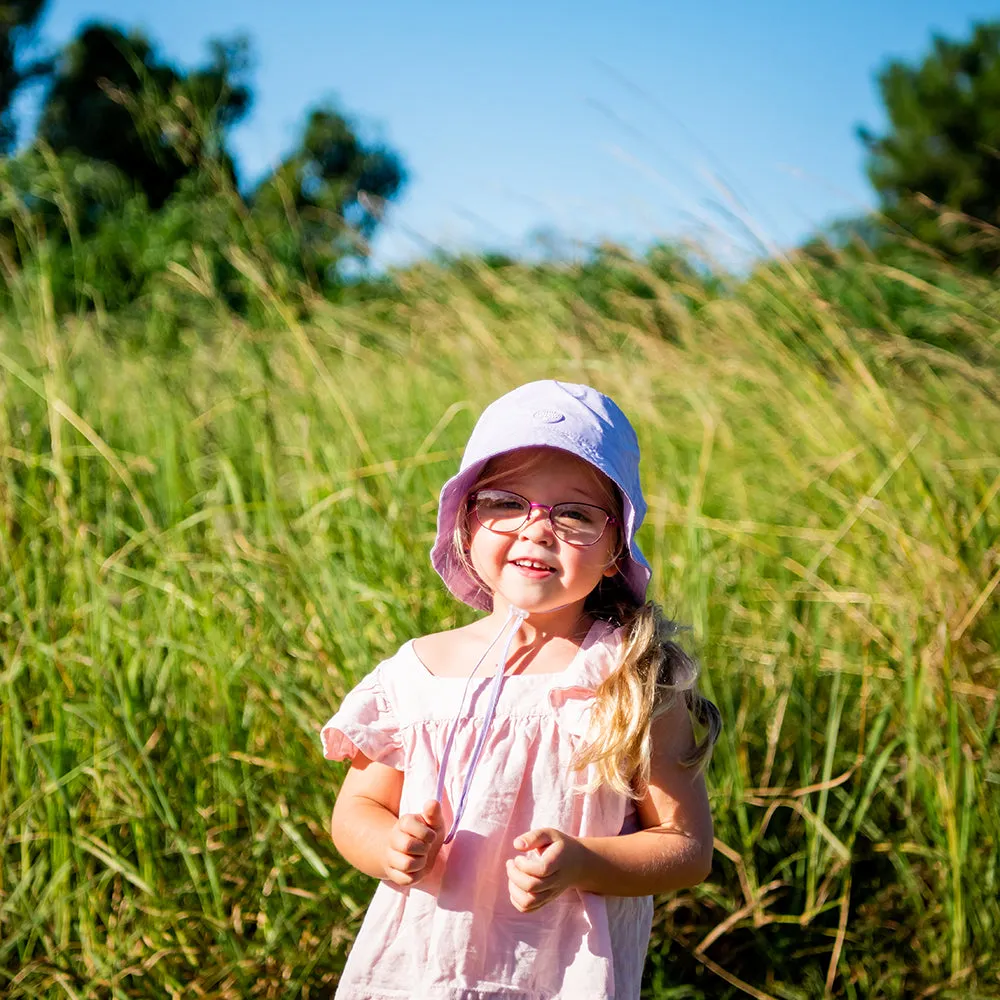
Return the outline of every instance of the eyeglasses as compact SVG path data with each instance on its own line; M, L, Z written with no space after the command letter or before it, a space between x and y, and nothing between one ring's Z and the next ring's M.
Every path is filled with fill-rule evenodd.
M609 523L615 523L616 519L599 506L582 503L566 502L550 506L530 502L518 494L503 490L485 489L473 493L470 498L470 506L480 524L491 531L503 534L516 533L527 523L534 508L546 511L554 533L561 540L573 545L586 546L594 544L601 539Z

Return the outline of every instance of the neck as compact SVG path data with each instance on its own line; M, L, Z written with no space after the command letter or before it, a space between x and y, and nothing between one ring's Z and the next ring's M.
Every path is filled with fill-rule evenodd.
M583 640L591 623L590 617L584 611L584 600L548 611L530 612L527 618L520 625L518 635L528 646L555 638L563 638L578 642ZM507 617L511 606L501 595L495 594L493 612L487 620L495 622L498 629Z

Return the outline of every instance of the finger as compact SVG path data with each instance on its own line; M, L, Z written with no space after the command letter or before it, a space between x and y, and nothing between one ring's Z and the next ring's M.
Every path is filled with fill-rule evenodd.
M532 853L515 857L512 861L517 870L527 875L541 878L553 874L556 869L544 855Z
M563 865L563 857L565 849L565 842L561 837L542 847L537 847L519 855L514 859L519 869L527 873L543 877L552 875L560 871Z
M509 883L527 892L534 894L547 887L545 881L530 873L525 872L519 868L515 861L508 861L506 871Z
M509 885L509 897L512 904L519 912L528 912L535 907L536 901L533 895L513 885Z
M423 870L426 863L424 857L407 854L390 848L386 855L386 867L402 873L411 874Z
M442 808L439 801L432 799L427 801L424 805L422 813L422 817L427 826L436 832L443 830L444 825Z
M402 815L396 824L398 829L402 830L409 835L421 840L429 840L433 838L433 832L426 822L421 814L411 814Z
M422 856L428 854L429 846L426 840L412 836L396 828L390 834L388 846L403 855Z
M386 869L386 875L385 880L401 887L411 887L418 884L425 879L428 874L426 870L422 870L415 872L400 872L394 869Z
M530 912L538 909L550 903L559 894L554 892L538 893L527 892L516 885L508 884L508 891L510 900L513 906L521 912Z
M416 880L416 876L410 873L402 872L387 865L386 869L385 880L402 887L406 887L414 884Z
M516 838L513 845L518 851L527 851L535 849L540 851L554 842L554 838L553 831L546 829L537 829L521 835Z
M407 814L396 824L396 831L402 836L407 837L417 844L421 845L421 853L425 851L427 847L433 843L437 837L436 832L425 823L422 816L415 814Z

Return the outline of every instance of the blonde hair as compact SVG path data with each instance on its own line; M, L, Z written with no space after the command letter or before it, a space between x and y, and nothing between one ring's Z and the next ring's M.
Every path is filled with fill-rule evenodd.
M621 628L623 633L619 663L597 689L592 714L591 740L574 756L573 767L580 771L594 764L597 772L594 786L606 785L629 798L641 798L649 782L651 749L650 731L653 720L668 711L681 696L693 721L704 733L681 763L688 767L704 767L723 727L718 707L697 691L699 664L676 640L682 628L652 602L638 603L628 590L621 576L603 578L584 604L587 614ZM607 506L615 515L616 542L612 564L620 555L625 543L620 527L623 522L623 501L617 486L599 470L581 458L594 475ZM470 493L532 468L539 460L537 454L529 453L498 471L491 459L471 488ZM488 594L488 589L480 582L469 557L469 511L467 503L456 519L453 537L454 550L466 571Z
M616 577L607 585L598 585L585 608L595 617L623 627L623 637L618 665L597 689L592 714L591 739L573 758L578 771L595 764L597 772L595 785L606 785L631 798L641 798L650 780L651 726L654 719L667 712L682 698L689 715L703 734L681 761L685 767L703 768L722 729L721 714L716 705L697 691L699 668L698 661L680 646L676 638L683 629L651 601L639 605Z

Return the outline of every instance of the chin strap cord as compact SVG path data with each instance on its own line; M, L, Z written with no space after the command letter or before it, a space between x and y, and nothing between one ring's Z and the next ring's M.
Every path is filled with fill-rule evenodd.
M438 774L435 798L438 802L442 802L447 765L457 730L463 719L463 712L471 683L489 653L505 633L509 632L493 681L486 713L465 777L451 827L444 840L444 844L450 843L454 838L465 810L472 782L498 703L505 675L510 648L522 622L528 617L528 613L511 605L501 630L489 644L467 680L459 707L451 726L444 750Z

